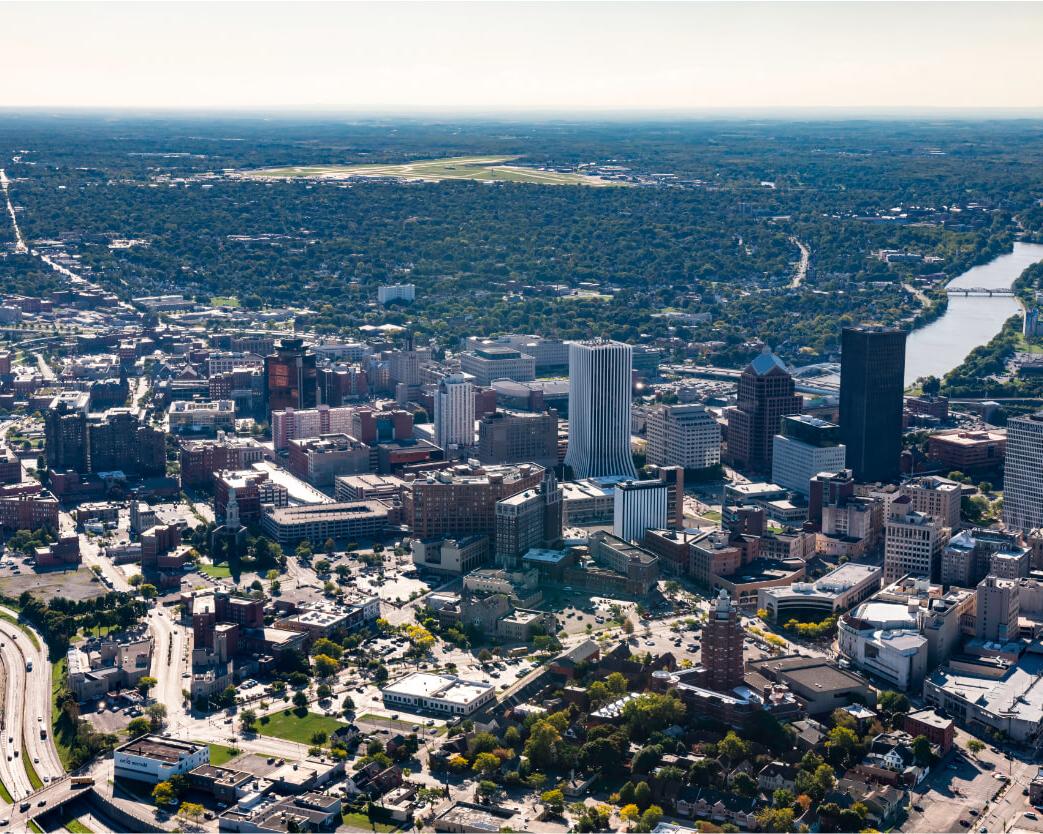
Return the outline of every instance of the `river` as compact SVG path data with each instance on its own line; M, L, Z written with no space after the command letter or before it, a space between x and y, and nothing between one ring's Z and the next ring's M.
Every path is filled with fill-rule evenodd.
M910 334L907 341L905 382L907 386L922 376L933 375L940 378L962 363L971 350L990 341L1001 329L1004 322L1021 309L1018 301L1011 296L973 297L951 296L945 313L939 318ZM1033 264L1043 260L1043 244L1035 244L1016 242L1012 253L1002 255L985 264L973 267L949 283L949 287L1009 288L1024 270Z

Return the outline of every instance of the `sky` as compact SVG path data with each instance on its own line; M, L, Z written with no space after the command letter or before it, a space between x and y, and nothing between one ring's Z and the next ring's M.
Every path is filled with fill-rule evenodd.
M399 113L441 111L477 113L750 110L838 108L941 110L995 108L1031 111L1043 110L1043 3L909 2L731 3L475 2L471 3L141 2L0 2L0 107L282 110Z

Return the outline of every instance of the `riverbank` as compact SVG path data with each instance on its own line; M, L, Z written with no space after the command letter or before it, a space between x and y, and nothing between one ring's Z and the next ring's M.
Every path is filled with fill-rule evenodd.
M974 348L960 365L950 371L943 379L942 393L956 397L1000 397L1039 396L1043 391L1043 379L1032 377L1018 377L1005 382L990 381L990 377L1004 373L1007 362L1015 352L1032 352L1043 344L1043 340L1026 341L1022 334L1023 319L1020 313L1007 319L999 332L987 343ZM1026 268L1012 284L1016 297L1014 302L1019 308L1034 301L1035 295L1043 286L1043 261Z
M948 298L944 312L925 325L914 329L907 342L905 383L907 387L926 376L944 377L969 362L975 349L986 347L1004 330L1005 323L1013 316L1021 317L1022 307L1018 298L1009 296L977 297L953 296ZM1013 288L1027 271L1043 261L1043 244L1016 242L1011 251L969 269L948 283L948 288L982 288L1004 290Z

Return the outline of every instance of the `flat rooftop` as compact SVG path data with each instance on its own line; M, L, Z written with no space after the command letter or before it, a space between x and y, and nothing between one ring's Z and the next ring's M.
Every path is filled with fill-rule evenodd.
M468 704L494 689L490 684L468 681L450 676L425 673L413 673L383 688L381 693L423 698L433 698L463 704Z
M206 745L199 745L163 736L147 735L116 748L116 752L131 755L148 758L170 763L176 763L182 759L204 749Z

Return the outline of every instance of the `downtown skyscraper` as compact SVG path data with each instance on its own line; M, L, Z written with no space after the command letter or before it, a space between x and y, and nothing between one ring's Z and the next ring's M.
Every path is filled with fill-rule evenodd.
M571 468L575 478L618 476L632 478L637 476L631 453L631 404L632 348L624 343L601 339L570 343L569 348L569 431L568 448L564 463Z
M435 439L438 446L447 451L452 447L464 449L475 445L475 412L474 387L469 376L456 372L445 377L439 383L434 398L434 417Z
M906 331L893 328L861 326L844 328L842 332L840 399L840 438L846 449L847 467L853 470L856 482L893 482L899 478L902 441L902 423L905 363Z
M1027 533L1033 529L1043 527L1043 412L1009 418L1007 424L1007 441L1004 468L1003 522L1008 529Z

